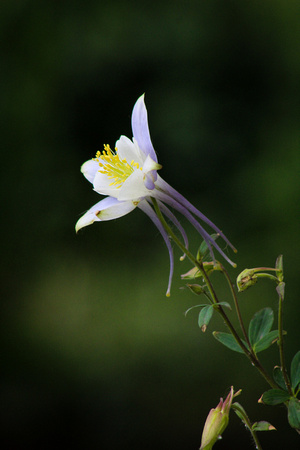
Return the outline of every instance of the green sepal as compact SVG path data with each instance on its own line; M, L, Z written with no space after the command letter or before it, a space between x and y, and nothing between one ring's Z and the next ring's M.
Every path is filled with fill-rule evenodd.
M288 420L291 427L295 428L300 431L300 400L294 397L292 397L289 402L288 407Z
M295 392L300 382L300 351L298 351L293 358L292 362L291 363L291 382L292 388Z
M208 306L204 306L201 310L198 317L198 325L204 333L206 330L207 326L209 323L212 317L214 310L213 306L211 305L206 305Z
M265 335L264 337L254 344L253 349L255 353L261 352L262 351L268 348L274 343L278 340L279 336L279 331L277 330L273 330Z
M213 335L216 339L217 340L225 346L233 351L240 353L244 353L244 352L231 334L222 332L215 331L214 330ZM247 343L243 340L242 341L243 343L248 350L248 346Z
M248 333L250 342L252 346L253 346L265 336L270 330L272 326L274 319L274 314L271 308L267 307L257 312L250 321Z
M289 400L290 398L290 394L286 391L279 389L271 389L263 393L260 401L265 404L270 405L277 405L285 402Z
M287 389L284 378L281 368L282 367L276 366L275 366L273 370L273 378L277 385L284 390L288 391L287 390Z
M256 422L252 425L251 429L256 432L259 431L273 431L277 429L267 421L258 421L260 422Z
M200 246L197 253L197 258L196 256L197 261L203 261L203 260L207 255L210 251L206 241L204 239ZM218 234L212 234L211 237L214 241L221 235Z

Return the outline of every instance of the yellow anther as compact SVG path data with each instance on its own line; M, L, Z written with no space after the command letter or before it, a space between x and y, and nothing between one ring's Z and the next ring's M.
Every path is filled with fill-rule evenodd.
M115 152L113 152L108 144L105 144L102 153L98 151L96 154L96 159L99 164L100 169L99 172L107 176L112 181L108 186L116 186L116 190L120 188L125 180L133 173L135 169L143 170L139 165L139 163L132 160L129 165L125 159L120 160L119 156L117 152L117 148L115 148Z

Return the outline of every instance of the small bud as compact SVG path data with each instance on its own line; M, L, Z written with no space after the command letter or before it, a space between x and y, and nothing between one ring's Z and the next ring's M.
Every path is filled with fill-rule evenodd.
M219 262L215 261L216 262L203 262L203 267L207 275L210 276L210 274L214 271L220 271L222 270L221 266Z
M256 270L254 269L245 269L238 275L237 279L237 283L238 291L240 292L244 291L257 282L257 278L255 275Z
M203 430L200 450L211 450L216 441L221 438L222 433L223 433L227 426L229 421L229 413L231 406L233 395L233 386L230 391L224 402L222 397L219 403L216 408L211 409L207 417Z
M200 285L196 284L189 284L185 285L195 294L198 295L200 295L205 292L204 288Z

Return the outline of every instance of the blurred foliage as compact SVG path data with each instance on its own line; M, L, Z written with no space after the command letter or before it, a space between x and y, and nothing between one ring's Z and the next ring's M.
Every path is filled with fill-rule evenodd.
M231 384L244 390L241 399L252 420L269 420L279 431L262 436L263 448L298 448L300 440L288 428L281 410L258 406L256 402L265 386L240 355L234 356L212 339L210 332L224 328L216 318L203 335L197 327L197 316L182 314L197 298L180 288L179 275L190 269L187 262L177 264L171 300L164 298L168 273L168 256L162 240L152 225L139 211L112 223L98 224L75 236L74 225L82 213L100 199L80 173L79 166L106 143L113 145L122 133L131 137L130 116L134 101L145 91L152 139L163 167L162 176L220 226L239 250L236 260L239 268L274 265L277 255L283 253L287 288L285 310L287 357L291 357L299 347L297 288L299 255L298 241L300 188L299 117L299 2L290 0L240 2L236 0L135 2L131 1L71 1L3 0L0 9L1 56L2 190L2 236L1 304L3 360L1 418L5 448L52 448L56 445L90 448L198 448L206 414ZM276 296L268 282L241 295L243 312L249 320L257 309L268 305L276 310ZM234 418L219 448L253 448L249 437ZM199 244L196 233L188 226L193 251ZM269 367L276 356L276 348L262 359ZM220 290L226 285L216 276Z

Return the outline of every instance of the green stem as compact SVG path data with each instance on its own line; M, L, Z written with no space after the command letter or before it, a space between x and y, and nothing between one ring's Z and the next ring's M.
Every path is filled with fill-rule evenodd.
M156 199L152 198L153 205L156 213L160 221L168 234L173 240L176 244L190 260L199 270L204 281L205 282L211 296L211 298L216 307L233 336L237 343L250 361L252 365L254 365L261 374L272 388L277 388L277 385L275 383L265 370L258 359L255 354L248 349L240 338L230 320L222 307L219 303L218 298L216 294L212 284L203 266L203 263L198 261L189 250L185 247L172 230L167 223L164 218L158 206Z
M252 425L250 420L244 409L238 402L232 404L232 409L236 412L237 416L241 419L250 432L255 443L256 447L257 450L262 450L262 448L257 436L256 432L252 429Z
M249 348L252 354L253 350L249 339L245 329L240 310L236 293L228 273L224 266L220 264L222 272L223 272L228 283L234 302L236 311L238 318L240 324L241 330Z
M279 336L278 343L279 347L280 363L282 372L286 386L292 397L293 393L293 392L291 387L289 378L287 372L284 355L283 340L283 298L281 294L279 294L279 298L278 317L278 326Z
M270 274L264 273L256 273L255 276L257 278L268 278L276 282L277 284L278 282L278 278ZM269 268L268 270L270 270Z

